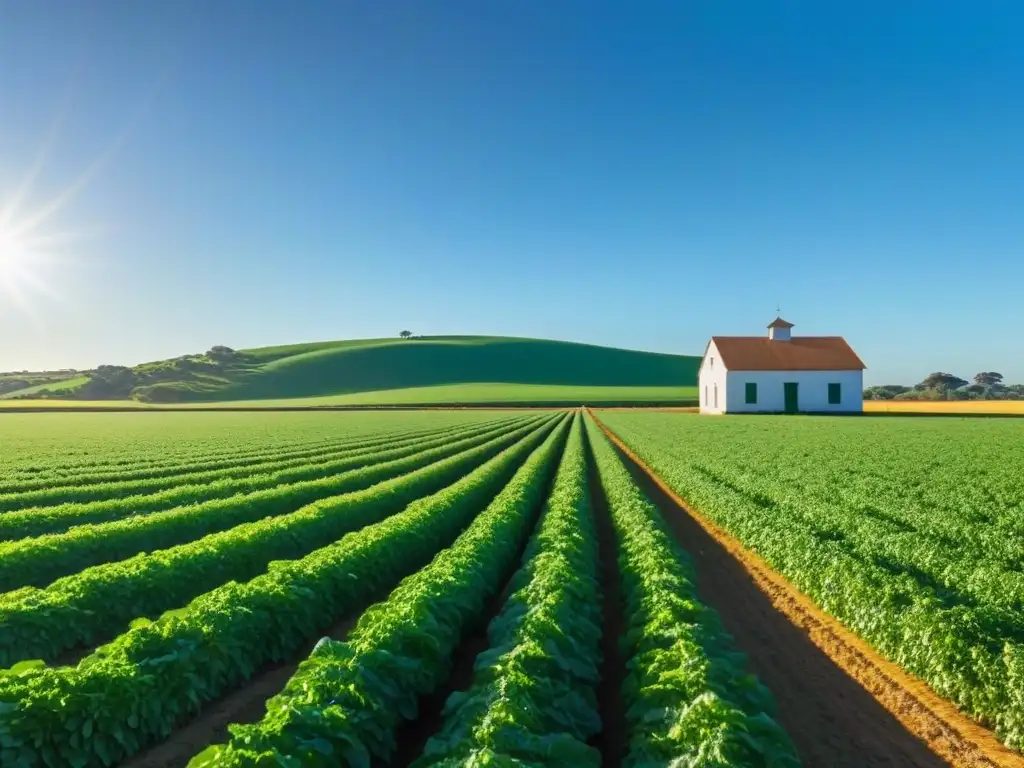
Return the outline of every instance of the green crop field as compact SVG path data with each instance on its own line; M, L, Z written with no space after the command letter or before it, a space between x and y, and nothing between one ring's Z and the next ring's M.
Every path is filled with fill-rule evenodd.
M44 766L418 766L752 766L760 768L853 764L942 765L926 745L944 730L914 731L854 683L837 661L821 654L732 560L613 443L594 419L577 410L408 411L395 412L160 412L3 414L0 450L0 766ZM1013 748L1021 748L1024 670L1024 455L1019 422L1010 419L767 417L749 419L610 410L597 417L685 500L760 556L822 609Z
M0 667L0 762L4 767L141 765L260 766L472 765L647 766L714 755L720 765L798 766L794 744L775 717L773 696L745 667L713 610L698 600L690 561L601 431L578 412L466 411L381 413L156 413L4 415L0 453ZM624 676L621 690L606 687L616 673Z
M1024 488L1024 431L1018 420L880 417L711 419L682 414L607 412L600 418L687 502L737 537L818 604L895 663L908 670L1016 749L1024 746Z

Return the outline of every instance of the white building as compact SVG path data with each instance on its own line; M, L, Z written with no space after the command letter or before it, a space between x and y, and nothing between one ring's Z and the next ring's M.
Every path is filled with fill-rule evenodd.
M708 343L699 372L700 413L847 413L863 411L863 372L865 365L842 337L792 337L792 325L779 317L769 325L767 337L714 336Z

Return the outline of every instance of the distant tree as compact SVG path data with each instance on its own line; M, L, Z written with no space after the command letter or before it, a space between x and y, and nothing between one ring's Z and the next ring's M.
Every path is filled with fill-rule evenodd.
M95 376L99 376L107 378L111 378L129 373L132 370L128 367L119 365L99 365L93 372Z
M941 372L936 372L928 375L921 383L919 387L925 389L932 389L947 393L951 391L967 385L968 382L952 374Z
M980 372L975 375L973 381L975 385L978 385L984 388L993 388L1002 385L1003 375L996 372Z
M221 345L215 345L209 349L206 356L213 360L219 362L228 361L234 359L237 355L236 351L229 347Z
M864 398L870 400L887 400L892 399L897 396L910 390L908 386L890 384L892 385L877 385L864 390Z
M897 395L892 399L901 401L905 400L916 401L932 401L936 400L949 399L944 392L934 389L924 388L919 386Z
M81 399L103 399L123 397L128 397L137 380L134 371L129 367L117 365L101 365L87 374L90 380L75 390L76 396Z
M408 330L402 330L399 335L400 337L404 339L408 339L412 337L412 332Z

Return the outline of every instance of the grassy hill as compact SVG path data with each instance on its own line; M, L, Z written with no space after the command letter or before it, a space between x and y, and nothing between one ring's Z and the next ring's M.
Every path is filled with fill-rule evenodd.
M54 390L67 388L68 382L72 382L72 388L85 382L85 377L80 377L76 371L69 370L57 371L30 372L28 371L0 373L0 397L10 394L28 394L45 389Z
M154 403L206 403L232 401L288 401L312 399L309 404L527 403L571 403L687 402L695 400L698 357L650 353L566 342L500 337L448 336L323 342L233 351L218 347L204 355L190 355L129 368L105 366L81 378L62 383L65 388L48 396L86 400L131 399ZM6 396L39 396L40 386L33 392L21 390Z

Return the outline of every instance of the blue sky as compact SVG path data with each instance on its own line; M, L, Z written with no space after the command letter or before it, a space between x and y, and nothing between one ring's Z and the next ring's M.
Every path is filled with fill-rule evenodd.
M867 362L869 383L913 382L940 368L965 377L992 368L1024 382L1024 101L1024 8L1015 2L782 2L775 0L617 3L588 0L317 2L76 2L54 8L34 0L0 0L0 211L22 193L6 229L32 224L17 267L0 266L0 369L128 364L226 344L234 347L414 332L535 336L699 355L710 334L761 334L779 302L796 333L845 335Z

